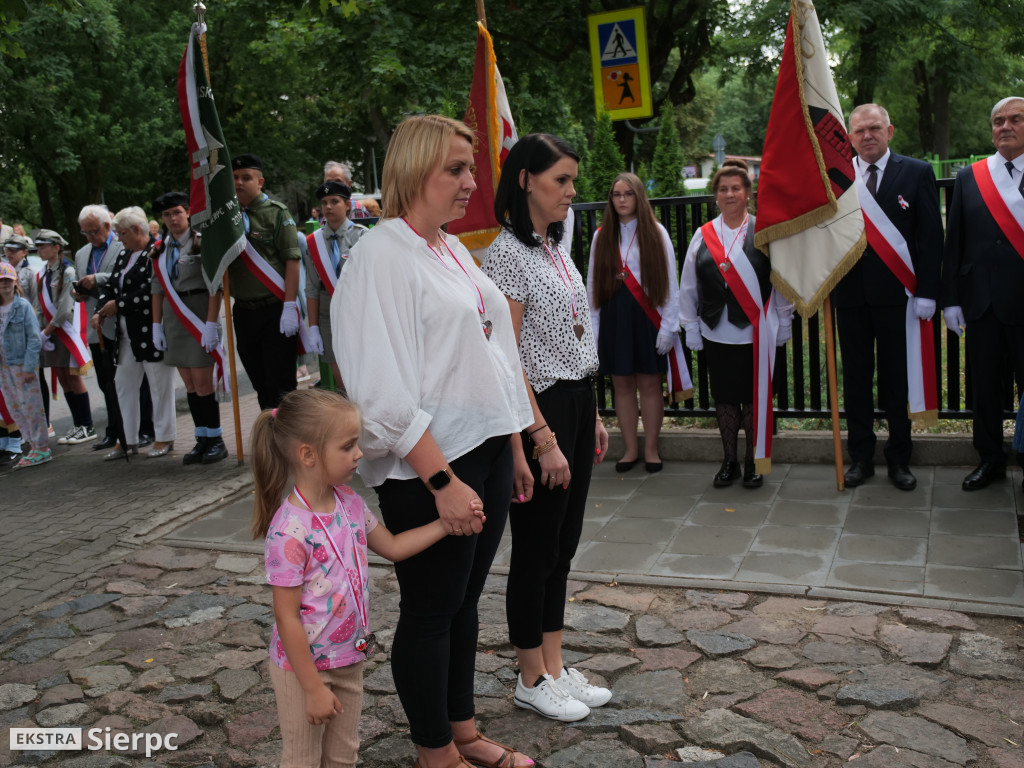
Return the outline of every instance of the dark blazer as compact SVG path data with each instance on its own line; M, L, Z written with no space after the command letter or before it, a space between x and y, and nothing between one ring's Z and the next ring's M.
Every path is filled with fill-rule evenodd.
M133 355L138 362L157 362L163 359L163 353L155 349L152 336L152 318L151 285L153 274L151 256L154 246L153 237L129 271L125 272L130 256L127 248L118 255L109 277L97 300L97 307L102 307L110 300L116 301L118 317L124 318ZM116 361L122 331L119 321L116 326L117 332L114 353ZM120 278L124 272L123 286Z
M931 166L923 161L891 153L876 194L877 203L907 241L917 279L916 297L938 299L940 291L940 274L943 232L936 180ZM903 305L907 299L904 287L870 246L834 290L833 303L837 308L870 305Z
M960 171L956 177L948 223L942 274L943 306L960 306L967 321L978 320L990 306L1000 323L1016 325L1024 324L1024 260L1006 238L984 203L972 167Z

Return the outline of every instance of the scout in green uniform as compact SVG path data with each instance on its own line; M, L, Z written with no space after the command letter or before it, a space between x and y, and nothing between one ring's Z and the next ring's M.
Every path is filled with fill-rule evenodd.
M246 237L270 270L284 279L283 301L257 277L256 271L241 258L235 260L228 269L230 293L234 300L233 313L239 357L256 391L261 409L275 408L283 395L296 387L295 373L300 319L296 299L298 291L301 253L298 246L296 224L284 204L271 200L262 190L264 183L261 159L251 154L243 154L231 159L236 195L242 208Z

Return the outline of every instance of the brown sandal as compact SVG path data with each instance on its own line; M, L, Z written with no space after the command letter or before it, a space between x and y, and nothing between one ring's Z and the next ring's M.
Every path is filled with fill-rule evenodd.
M469 766L469 768L473 768L473 765L460 755L457 761L453 763L445 768L462 768L462 766ZM415 762L414 760L413 768L421 768L418 758Z
M453 739L457 748L463 746L479 741L495 745L504 750L503 754L496 760L490 763L484 763L478 760L471 760L471 764L480 768L515 768L515 758L516 750L504 744L495 741L485 736L477 731L474 737L465 740Z

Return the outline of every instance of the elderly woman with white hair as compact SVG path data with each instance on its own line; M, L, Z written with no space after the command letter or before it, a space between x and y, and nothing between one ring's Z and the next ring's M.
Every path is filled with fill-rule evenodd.
M105 318L116 317L116 364L115 384L124 427L125 443L106 455L105 460L122 459L126 452L137 453L139 438L139 388L144 375L148 378L152 395L156 439L148 455L153 458L165 455L173 446L176 430L174 392L175 369L162 364L163 353L154 346L151 290L153 271L151 257L155 242L150 234L147 215L140 207L129 207L119 211L113 218L113 229L125 248L114 263L110 277L102 289L97 301L97 310L90 321L97 330Z

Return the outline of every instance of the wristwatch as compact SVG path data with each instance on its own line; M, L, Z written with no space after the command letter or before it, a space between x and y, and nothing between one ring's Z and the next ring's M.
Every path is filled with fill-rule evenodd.
M426 486L432 491L437 491L447 486L454 476L453 472L449 466L434 474L424 481Z

